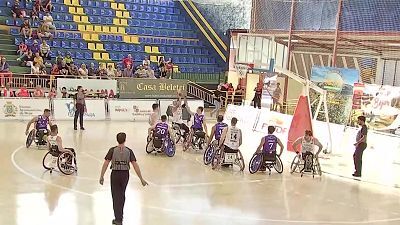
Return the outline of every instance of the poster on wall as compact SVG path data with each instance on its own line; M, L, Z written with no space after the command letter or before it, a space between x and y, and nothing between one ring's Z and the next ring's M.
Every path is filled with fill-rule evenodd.
M115 80L111 80L89 79L79 79L61 78L57 78L57 97L60 98L62 97L61 88L65 87L68 93L72 94L76 93L76 90L78 86L82 86L85 91L85 93L89 94L90 93L106 93L104 92L111 93L111 92L117 94L117 81Z
M282 94L282 91L278 85L277 78L278 77L277 73L265 73L264 76L264 84L262 94L261 104L263 108L271 108L271 106L273 102L273 98L277 99L279 101L280 98Z
M343 95L353 95L353 84L359 81L359 71L354 69L341 68L327 67L313 67L312 70L310 80L317 84L320 87L328 91L333 92L339 93Z
M150 116L152 112L152 105L157 102L153 100L134 100L136 101L128 100L111 100L108 102L110 119L112 120L135 121L148 121Z
M136 78L134 79L120 79L119 82L120 92L120 97L125 99L129 98L133 98L138 99L138 98L145 99L149 99L176 98L178 91L185 95L186 95L188 80L168 79L142 79Z
M35 116L43 114L44 109L49 109L49 99L30 99L4 98L0 98L0 105L1 108L0 113L0 119L11 120L31 120Z
M57 120L73 120L75 114L74 103L73 99L54 99L53 103L54 111L54 118ZM105 108L105 104L104 100L100 99L86 99L85 101L87 110L84 114L84 120L105 120L106 116Z

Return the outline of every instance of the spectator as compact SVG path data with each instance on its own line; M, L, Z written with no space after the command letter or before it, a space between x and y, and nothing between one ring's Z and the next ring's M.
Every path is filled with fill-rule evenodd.
M41 86L39 85L37 85L36 88L33 93L33 97L37 98L41 98L45 97L44 92Z
M77 77L75 76L79 76L79 70L77 66L72 62L71 62L69 67L68 68L69 71L68 74Z
M11 84L10 83L6 83L5 87L3 88L2 97L15 97L15 95L11 87Z
M68 93L66 87L62 87L61 91L62 97L63 98L67 98L68 97Z
M15 0L15 2L11 9L11 12L14 19L14 25L16 21L16 18L21 18L21 19L25 17L26 16L26 12L20 8L20 4L19 0Z
M30 94L27 88L27 85L25 84L24 83L23 88L22 86L18 92L17 96L20 97L30 97Z
M56 89L55 87L52 87L50 91L48 97L50 98L48 99L52 99L56 98L57 94Z
M38 21L39 19L38 15L39 17L39 11L38 11L34 8L33 8L30 14L31 18L31 22L34 23L34 21Z
M51 75L60 75L59 66L60 65L54 64L51 69Z
M50 47L45 40L43 40L41 45L40 46L40 56L45 59L50 60L51 60L50 51Z
M53 35L50 31L49 27L46 24L42 23L39 27L37 31L37 35L40 40L43 40L41 39L46 38L53 39Z
M20 57L17 60L19 59L28 52L28 47L25 42L26 41L23 41L19 44L17 52L18 53Z
M142 63L143 66L147 66L145 65L150 66L150 62L151 63L147 56L146 56Z
M64 62L66 61L62 60L60 65L58 65L59 73L60 75L67 76L69 74L69 70L68 65Z
M89 78L88 77L88 69L86 68L86 64L82 64L78 71L79 73L80 78L85 79Z
M33 62L39 64L37 65L41 68L45 67L44 65L44 61L42 57L40 55L38 51L35 55Z
M42 8L41 0L35 0L35 2L33 8L35 10L38 12L39 12L43 9Z
M125 58L124 58L122 62L124 66L124 68L127 68L129 64L132 68L133 62L131 54L127 54L129 55Z
M0 82L1 86L4 86L4 81L5 83L4 77L8 77L9 80L12 76L12 73L11 73L9 64L7 62L5 57L1 57L0 64Z
M73 59L71 56L71 53L69 52L68 51L64 59L66 64L69 66L74 60Z
M156 78L154 72L151 67L150 67L146 65L145 64L144 69L146 72L146 77L149 78L155 79Z
M163 57L161 57L159 58L158 67L160 72L160 76L161 78L165 78L166 77L166 73L165 62Z
M138 70L135 71L134 77L139 78L147 78L147 74L142 65L140 65Z
M124 70L122 73L122 77L133 77L133 72L132 65L128 65Z
M31 39L32 37L32 29L30 25L29 20L25 19L23 23L21 24L20 29L20 34L26 39Z
M44 0L42 4L42 8L44 12L49 12L50 14L53 10L53 6L51 2L51 0Z
M103 63L99 65L99 70L98 75L100 78L101 79L105 79L107 76L107 72L106 65Z
M47 26L48 29L53 31L57 29L56 28L53 23L54 20L49 11L48 13L47 11L46 15L43 16L43 24Z
M171 58L169 58L167 62L165 64L166 75L167 79L170 79L172 76L173 70L173 66L174 66L173 62Z
M116 76L115 69L114 69L112 64L109 64L106 71L108 79L111 79L115 77Z
M120 67L118 65L115 72L115 75L118 79L118 77L122 77L122 72Z
M31 67L31 74L39 75L41 74L41 70L40 66L37 62L33 62L32 66Z
M31 50L27 50L29 51L22 56L18 58L17 57L17 61L23 62L22 63L22 65L25 66L31 67L34 59L34 55Z
M280 87L280 83L278 82L276 87L274 91L273 90L272 98L273 102L272 107L272 111L278 111L278 107L279 105L279 110L281 110L282 106L280 103L280 98L282 94L282 91Z
M34 45L30 46L30 49L34 55L39 52L40 52L40 47L37 40L35 40L34 39L33 44Z
M94 63L91 63L89 68L88 70L88 74L89 78L96 78L97 75L98 77L98 72L99 72L97 68L96 70Z

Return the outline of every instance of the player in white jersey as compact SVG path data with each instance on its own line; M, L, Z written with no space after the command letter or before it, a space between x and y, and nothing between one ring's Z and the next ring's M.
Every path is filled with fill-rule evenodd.
M160 113L159 112L159 105L155 103L155 104L152 105L152 110L154 111L150 114L149 119L149 124L150 126L154 126L159 120Z
M242 133L241 129L237 128L236 126L238 119L234 117L231 120L231 126L224 128L220 141L219 148L220 146L221 151L226 152L238 152L240 145L241 147L242 141Z
M55 125L51 125L50 130L50 134L47 140L48 146L49 151L52 153L53 159L53 163L55 163L54 160L56 160L58 156L61 152L69 152L75 156L75 158L76 158L76 154L73 148L63 148L62 139L59 135L58 137L58 126L54 124ZM76 167L76 159L75 159L74 163Z
M322 145L317 138L313 137L312 131L308 130L306 130L304 136L297 139L293 144L293 148L296 152L298 146L301 145L301 151L298 151L299 156L303 155L303 158L305 153L310 153L314 154L314 146L318 146L319 149L318 150L316 154L315 152L315 157L317 158L323 147Z
M180 128L181 129L185 131L184 135L183 133L184 139L186 139L186 137L189 132L189 128L184 122L182 118L182 102L181 95L179 95L177 100L173 102L172 111L173 116L172 117L172 123L178 125Z

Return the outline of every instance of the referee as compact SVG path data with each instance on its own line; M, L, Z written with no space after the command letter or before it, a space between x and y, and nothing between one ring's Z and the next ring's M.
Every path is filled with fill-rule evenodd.
M85 95L84 91L81 85L77 87L77 92L74 96L75 113L74 118L74 130L77 130L77 121L79 116L80 122L80 128L81 130L85 130L83 126L83 118L85 111L86 113Z
M104 182L104 175L110 162L112 171L111 174L111 190L113 202L113 206L115 219L112 222L112 224L118 225L122 224L123 218L123 211L125 200L125 193L126 189L129 179L129 170L130 168L129 163L131 163L137 175L140 179L143 186L147 186L147 182L143 179L138 165L134 154L132 150L125 146L126 137L126 133L118 133L116 137L117 138L118 146L110 148L105 158L104 163L102 167L100 179L99 181L102 186Z

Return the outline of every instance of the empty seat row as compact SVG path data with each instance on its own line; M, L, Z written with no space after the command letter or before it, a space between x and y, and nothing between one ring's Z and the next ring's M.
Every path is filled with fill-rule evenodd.
M161 53L174 54L181 54L186 55L184 54L195 55L208 55L210 54L208 50L208 49L203 48L199 48L175 47L169 47L161 46L160 45L159 50Z
M104 46L105 50L110 51L114 51L131 52L143 52L143 46L139 45L132 44L128 44L110 43L105 43Z
M163 14L174 15L172 14L178 15L181 13L179 9L177 8L162 7L146 5L142 5L126 3L124 4L118 4L118 7L112 9L125 9L129 11L143 12L154 13Z
M111 2L107 1L91 1L67 0L61 0L61 3L60 1L56 1L55 3L60 4L64 4L70 6L76 6L80 5L85 6L89 6L99 8L110 8L111 6Z
M132 18L135 18L149 20L170 21L175 22L186 22L186 20L184 16L172 15L163 14L153 13L132 12L130 14Z
M180 69L180 72L185 73L216 73L221 72L221 69L217 67L195 67L197 66L192 67L182 66L178 69Z
M189 30L192 30L192 26L190 24L171 22L166 22L147 20L132 19L127 21L129 26L142 27L154 28L167 29Z
M211 64L215 64L215 60L214 58L202 57L196 57L188 56L180 57L174 56L176 57L171 57L174 63L190 64L205 65Z
M139 40L140 43L150 44L161 45L169 45L188 46L203 46L203 42L198 40L190 40L174 39L162 38L144 37L140 37Z
M165 7L174 7L176 6L174 0L116 0L119 2L132 3L146 5L164 6Z
M127 27L126 30L127 34L142 35L146 36L165 37L185 38L197 38L197 34L194 32L189 31L173 30L156 29L152 29L146 28L148 29L132 27Z

